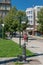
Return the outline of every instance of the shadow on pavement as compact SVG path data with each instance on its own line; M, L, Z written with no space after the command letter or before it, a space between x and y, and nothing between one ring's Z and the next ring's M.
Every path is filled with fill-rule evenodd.
M26 56L26 58L28 58L38 56L43 56L43 53L39 53L41 54L37 53L33 54L35 55L30 56Z
M36 40L38 39L32 38L27 39L30 40Z
M11 62L15 62L19 59L17 58L12 59L8 60L0 61L0 64L5 64Z
M0 61L0 64L5 64L10 62L14 62L18 61L18 58L16 58L8 60ZM30 56L26 56L26 58L28 58L38 56L42 56L43 54L43 53L41 54L35 53L34 55Z

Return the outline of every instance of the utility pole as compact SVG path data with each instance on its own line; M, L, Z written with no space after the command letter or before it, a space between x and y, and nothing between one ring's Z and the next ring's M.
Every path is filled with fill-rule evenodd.
M33 16L34 14L33 18L34 22L33 23L33 28L32 35L35 35L35 10L33 10Z

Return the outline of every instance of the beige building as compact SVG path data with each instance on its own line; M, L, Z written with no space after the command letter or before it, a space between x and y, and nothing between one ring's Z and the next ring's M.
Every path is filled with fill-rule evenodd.
M3 17L8 13L11 7L11 0L0 0L0 16Z

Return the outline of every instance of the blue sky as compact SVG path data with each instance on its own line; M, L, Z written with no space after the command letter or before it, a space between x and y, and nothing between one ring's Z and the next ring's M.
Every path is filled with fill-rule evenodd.
M12 0L12 2L11 0L12 6L16 6L18 8L16 9L22 10L26 10L26 8L31 7L33 7L34 4L34 6L37 5L43 5L43 0Z

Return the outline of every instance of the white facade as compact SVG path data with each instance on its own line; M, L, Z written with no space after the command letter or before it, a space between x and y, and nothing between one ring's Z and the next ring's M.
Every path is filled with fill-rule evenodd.
M35 13L35 25L38 25L37 20L38 20L37 15L41 8L43 8L43 6L36 6L34 7Z
M37 20L37 14L39 10L40 12L40 10L43 6L34 6L36 7L28 8L26 10L26 14L28 18L29 22L29 23L32 27L35 23L36 27L38 25Z
M28 16L29 24L32 25L33 25L33 15L34 17L33 12L33 8L27 8L26 11L26 15Z

